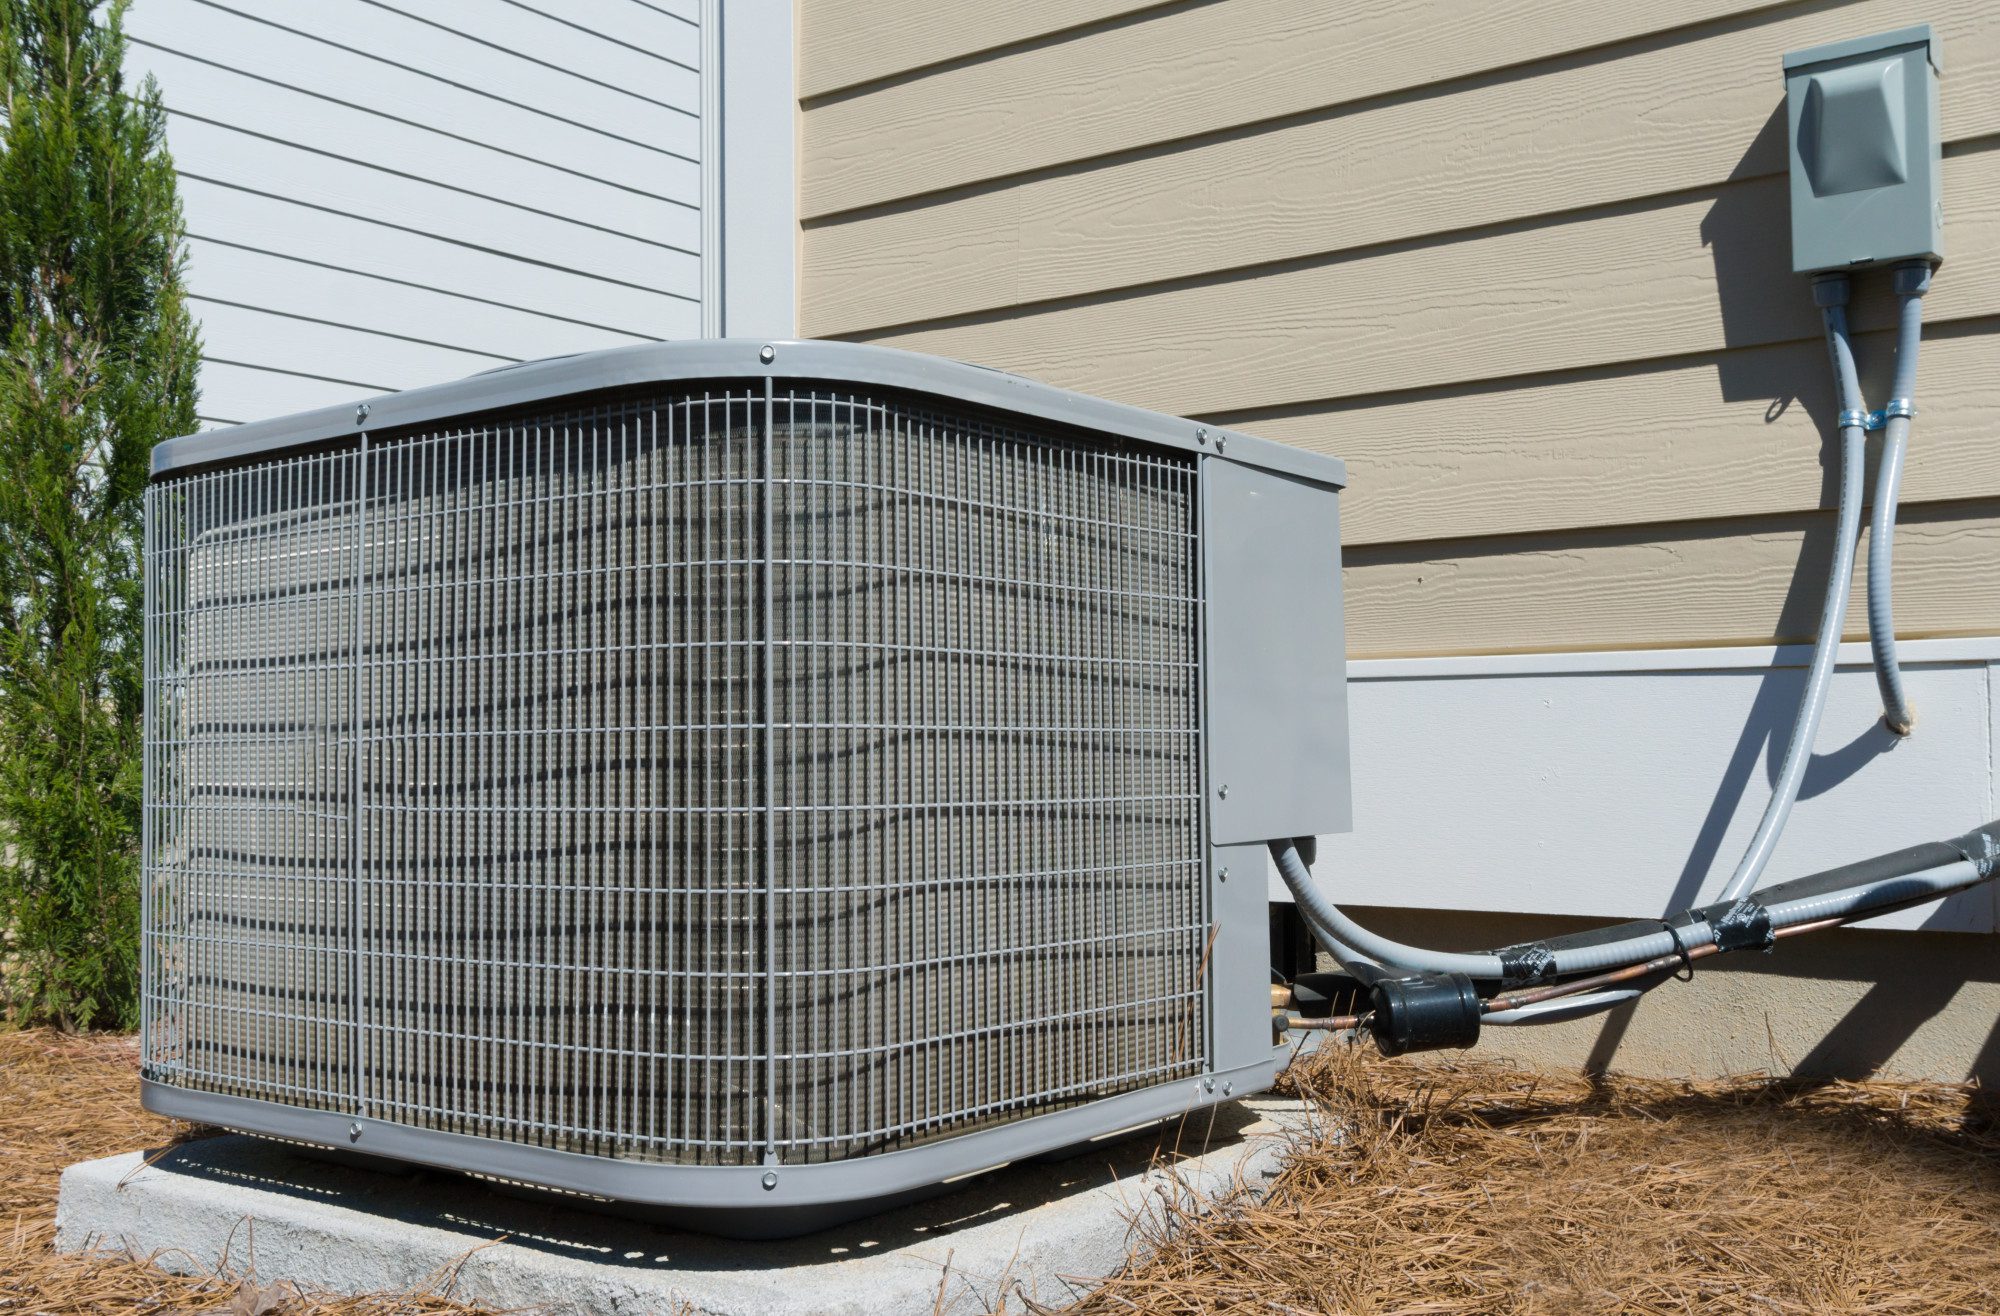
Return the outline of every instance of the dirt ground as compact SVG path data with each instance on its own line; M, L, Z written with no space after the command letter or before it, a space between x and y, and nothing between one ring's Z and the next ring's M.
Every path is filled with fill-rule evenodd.
M1760 1078L1698 1084L1539 1075L1475 1060L1386 1061L1332 1046L1295 1070L1292 1083L1320 1106L1323 1136L1303 1141L1263 1205L1140 1222L1145 1239L1132 1266L1074 1311L1102 1313L2000 1313L2000 1133L1983 1093L1964 1085L1806 1084ZM138 1260L84 1261L51 1252L57 1174L69 1162L192 1135L138 1110L133 1042L17 1031L0 1040L0 1313L121 1311L358 1314L467 1312L434 1293L337 1300L222 1277L176 1278Z

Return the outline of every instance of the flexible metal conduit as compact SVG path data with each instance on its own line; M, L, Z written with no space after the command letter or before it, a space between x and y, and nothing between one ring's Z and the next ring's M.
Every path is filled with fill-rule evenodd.
M1963 860L1907 876L1883 879L1863 887L1770 905L1767 912L1774 935L1840 924L1864 916L1937 899L1983 881L1979 867ZM1654 957L1650 963L1660 964L1660 973L1634 987L1555 995L1547 1000L1492 1010L1483 1016L1483 1024L1513 1026L1551 1023L1607 1011L1638 997L1683 965L1691 972L1693 959L1715 953L1715 941L1683 936L1684 945L1678 961L1669 956ZM1646 965L1649 961L1635 960L1632 965Z
M1865 415L1843 404L1840 420L1840 497L1835 548L1829 569L1820 625L1805 686L1784 760L1756 832L1719 896L1720 900L1735 900L1751 889L1766 868L1787 823L1810 759L1842 637L1858 537L1865 468ZM1822 309L1829 350L1843 399L1861 394L1845 316L1850 286L1846 274L1815 278L1814 295Z
M1929 289L1932 273L1928 262L1910 262L1895 269L1894 283L1899 302L1895 374L1886 415L1883 445L1874 493L1867 564L1867 606L1872 658L1884 710L1884 724L1898 736L1908 736L1914 727L1914 716L1905 691L1897 655L1892 603L1892 554L1900 482L1914 411L1914 393L1921 334L1922 300ZM1858 388L1850 399L1842 378L1842 410L1858 410L1864 406Z
M1414 972L1457 973L1476 979L1502 982L1566 977L1618 968L1718 942L1717 926L1739 912L1732 902L1720 902L1665 920L1634 922L1503 950L1450 953L1408 945L1372 932L1346 915L1319 890L1294 841L1276 841L1270 847L1282 877L1311 929L1333 934L1325 946L1345 970L1361 955L1388 968ZM1751 900L1773 930L1810 922L1856 918L1929 901L1992 877L2000 866L2000 821L1948 842L1916 846L1761 889ZM1357 977L1374 977L1375 964L1362 961Z
M1498 955L1490 953L1460 954L1410 946L1379 935L1353 921L1324 896L1315 883L1294 840L1272 841L1270 848L1281 875L1306 923L1341 968L1357 977L1365 976L1367 961L1401 969L1464 974L1478 979L1500 979L1507 976Z

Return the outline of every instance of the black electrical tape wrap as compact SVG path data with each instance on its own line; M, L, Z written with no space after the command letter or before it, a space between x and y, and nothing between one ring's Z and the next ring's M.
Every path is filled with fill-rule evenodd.
M1964 857L1959 850L1944 842L1930 842L1823 871L1759 890L1756 895L1767 904L1777 904L1799 899L1830 894L1954 863Z
M1531 942L1505 947L1495 952L1501 962L1503 986L1532 985L1552 981L1556 975L1556 963L1554 951L1544 942Z
M1950 844L1963 858L1972 863L1981 879L1991 878L2000 867L2000 822L1994 822L1956 838Z
M1639 937L1653 935L1658 929L1658 919L1650 919L1627 922L1546 939L1533 944L1554 953L1569 950L1579 950L1631 941Z
M1767 950L1775 943L1775 935L1767 907L1745 897L1725 906L1711 906L1703 912L1707 916L1718 950L1725 952L1747 949Z

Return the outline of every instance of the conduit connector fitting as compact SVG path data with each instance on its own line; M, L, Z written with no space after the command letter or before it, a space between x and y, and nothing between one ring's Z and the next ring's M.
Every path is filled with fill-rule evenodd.
M1906 262L1896 266L1893 272L1893 290L1897 295L1922 297L1929 291L1935 268L1927 261L1919 260Z
M1822 308L1848 305L1851 295L1851 280L1846 272L1831 272L1813 275L1812 288L1815 307Z

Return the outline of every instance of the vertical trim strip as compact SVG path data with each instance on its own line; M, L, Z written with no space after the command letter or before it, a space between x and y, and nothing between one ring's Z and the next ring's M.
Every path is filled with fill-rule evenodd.
M704 213L717 269L717 332L730 337L791 338L797 334L797 102L794 87L794 0L704 0L718 11L719 28L711 45L717 90L703 114L716 114L712 126L705 118L705 167L716 173L718 206Z
M1217 860L1211 841L1210 811L1212 803L1211 789L1207 636L1208 542L1209 455L1204 452L1196 455L1191 474L1195 484L1190 501L1190 514L1194 524L1193 581L1196 598L1194 607L1195 711L1198 750L1195 764L1197 807L1195 811L1197 853L1201 871L1201 920L1207 929L1198 952L1205 966L1199 982L1202 1036L1202 1073L1213 1073L1218 1041L1214 1033L1215 995L1213 991L1214 963L1208 949L1219 936L1215 891Z
M725 292L724 271L726 197L723 167L725 155L723 101L725 76L723 0L701 0L699 14L700 63L701 279L701 330L703 337L718 338L726 332L723 305Z
M774 672L777 654L774 620L775 553L773 503L777 488L774 469L774 380L766 377L762 441L761 552L757 553L762 579L762 685L760 719L763 725L763 755L761 789L763 800L764 926L764 1027L763 1066L765 1071L764 1132L764 1162L775 1165L779 1158L776 1147L778 1046L777 997L780 982L777 933L779 901L775 838L778 819L776 792L776 722L774 698Z
M351 814L349 843L350 909L350 969L349 976L351 1031L350 1077L355 1115L368 1115L364 1080L363 993L363 911L362 848L365 829L364 753L362 743L362 712L367 544L368 434L361 431L355 459L355 551L352 587L354 597L349 717Z

